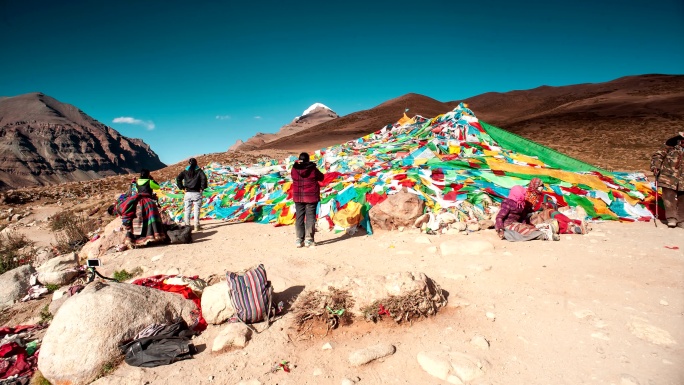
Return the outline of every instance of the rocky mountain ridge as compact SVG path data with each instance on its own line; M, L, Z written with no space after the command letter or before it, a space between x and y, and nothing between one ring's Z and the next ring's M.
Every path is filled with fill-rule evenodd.
M42 93L32 93L11 97L0 98L0 190L29 186L37 186L74 181L82 181L131 172L137 172L143 168L155 170L166 166L143 140L125 137L112 128L102 124L74 106L60 102L53 98Z
M282 138L288 137L301 131L338 118L340 117L330 108L320 103L315 103L304 111L301 116L297 116L289 123L281 127L277 133L259 133L245 141L239 140L227 150L230 151L246 151L255 150L269 145L269 143Z

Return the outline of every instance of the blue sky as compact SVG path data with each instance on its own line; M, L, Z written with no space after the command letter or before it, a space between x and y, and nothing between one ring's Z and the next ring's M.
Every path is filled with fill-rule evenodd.
M246 139L258 132L274 132L317 101L343 115L369 108L412 91L443 101L453 101L488 92L606 81L624 76L651 73L684 74L684 0L647 3L640 1L489 1L469 2L447 1L378 2L366 1L323 2L263 1L244 2L182 1L62 1L0 0L0 96L13 96L30 92L43 92L63 102L72 104L124 135L144 139L167 165L194 155L224 151L238 139Z

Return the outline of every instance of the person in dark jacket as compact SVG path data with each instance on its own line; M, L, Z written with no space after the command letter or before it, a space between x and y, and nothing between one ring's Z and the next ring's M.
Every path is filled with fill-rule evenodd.
M140 174L140 178L136 182L136 187L139 194L147 194L151 196L154 194L153 190L158 190L160 187L156 181L151 177L150 171L146 169L142 169Z
M662 198L665 209L665 213L668 227L672 228L677 227L684 228L684 131L675 136L667 140L662 148L653 154L651 161L651 169L659 185L662 189Z
M200 209L202 202L202 193L207 187L207 178L203 170L198 167L196 158L190 158L188 162L188 166L177 176L176 180L178 188L185 191L184 202L184 221L186 226L190 226L191 211L193 211L194 217L194 227L195 231L200 231L200 226L199 222L200 218Z
M304 246L309 247L315 246L314 237L315 229L316 211L320 198L320 187L318 182L323 181L324 175L317 168L315 163L311 162L308 153L303 152L295 162L291 170L293 200L295 204L296 216L295 226L296 230L296 247L300 247Z

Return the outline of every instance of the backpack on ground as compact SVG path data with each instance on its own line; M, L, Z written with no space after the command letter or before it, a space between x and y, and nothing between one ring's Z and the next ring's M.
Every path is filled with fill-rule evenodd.
M164 327L156 334L152 336L137 339L120 346L120 349L125 356L125 362L131 366L144 367L154 367L162 365L167 365L177 361L191 358L196 351L194 346L190 341L190 337L195 333L188 329L187 323L182 320L173 324Z
M275 315L275 309L273 305L273 289L270 281L267 280L266 271L262 263L242 273L227 272L226 275L229 288L229 296L235 310L237 318L245 324L257 323L265 320L267 323L267 327L270 326L271 316Z
M192 231L190 226L180 226L176 225L167 229L167 235L169 239L171 244L185 244L192 243L192 234L191 236Z

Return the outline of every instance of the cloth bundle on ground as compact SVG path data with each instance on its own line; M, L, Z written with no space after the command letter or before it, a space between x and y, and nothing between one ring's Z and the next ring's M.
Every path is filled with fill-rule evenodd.
M262 263L257 266L249 269L242 273L227 272L226 275L229 288L229 295L238 319L245 323L257 323L265 320L270 327L271 316L275 314L275 310L273 306L273 289L270 281L267 280L267 273Z
M121 351L125 356L125 362L131 366L144 367L154 367L162 365L167 365L177 361L191 358L196 350L190 339L195 333L189 329L185 321L181 320L173 324L160 328L155 328L155 333L147 337L139 338L124 344L119 347Z
M176 293L181 295L185 298L191 300L196 305L197 309L191 313L193 323L190 327L193 331L198 332L204 331L207 327L207 323L202 315L201 308L201 302L200 297L201 293L197 294L198 289L197 285L190 286L188 282L183 282L183 284L175 284L167 282L176 278L179 276L173 275L156 275L151 277L141 278L133 281L132 284L153 288L168 292ZM198 276L186 277L192 281L198 280Z
M0 328L0 384L17 384L28 383L36 369L40 342L39 340L28 341L33 339L32 331L41 329L45 327L40 325L21 325L14 327L6 327ZM9 382L3 381L10 378Z

